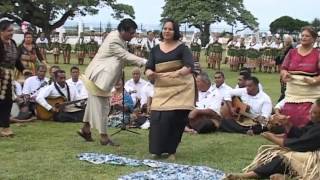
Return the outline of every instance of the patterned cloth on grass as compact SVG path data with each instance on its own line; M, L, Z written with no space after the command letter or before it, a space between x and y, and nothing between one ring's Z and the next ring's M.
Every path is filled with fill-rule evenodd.
M110 164L117 165L140 166L144 166L142 165L148 166L154 168L154 169L146 171L141 171L126 175L118 178L118 180L177 180L181 179L186 180L219 180L223 178L225 174L221 171L204 166L198 166L182 165L151 160L140 160L132 159L111 154L86 153L82 153L78 155L80 160L87 161L94 164Z

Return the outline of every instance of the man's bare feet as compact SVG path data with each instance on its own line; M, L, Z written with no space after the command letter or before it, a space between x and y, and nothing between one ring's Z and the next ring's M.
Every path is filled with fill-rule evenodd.
M282 174L274 174L270 176L270 180L285 180L286 178L286 176Z
M10 128L3 128L0 133L0 136L3 137L13 137L14 135L14 134Z
M197 134L199 133L195 130L186 126L184 130L184 132L192 134Z
M170 154L167 159L170 161L175 161L176 159L176 158L175 154Z

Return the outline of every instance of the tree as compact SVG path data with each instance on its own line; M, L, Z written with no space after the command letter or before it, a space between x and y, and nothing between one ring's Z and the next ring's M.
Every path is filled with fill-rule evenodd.
M273 21L270 25L270 31L273 33L282 33L280 34L287 33L298 33L304 25L305 26L310 25L307 21L303 21L298 19L295 19L289 16L283 16Z
M112 15L115 18L121 18L125 15L129 15L130 17L134 18L134 12L133 7L128 5L117 3L116 0L49 0L1 0L0 5L0 19L5 17L11 19L19 25L24 21L30 22L32 26L42 28L43 32L45 32L46 36L49 37L51 32L65 23L68 18L73 18L77 14L84 16L88 14L98 14L99 8L108 6L112 8L114 12Z
M320 19L319 18L315 18L311 23L311 25L317 30L315 31L320 31Z
M110 22L108 22L106 28L106 32L108 32L108 33L112 31L112 26Z
M180 23L189 23L189 27L193 26L200 30L201 34L201 40L204 47L209 41L210 31L210 25L217 22L225 21L230 25L234 25L238 23L243 24L246 28L255 29L258 25L256 18L247 10L246 10L243 4L243 0L205 0L207 1L199 0L183 0L185 1L177 0L165 0L165 4L162 15L163 19L168 17L174 19Z

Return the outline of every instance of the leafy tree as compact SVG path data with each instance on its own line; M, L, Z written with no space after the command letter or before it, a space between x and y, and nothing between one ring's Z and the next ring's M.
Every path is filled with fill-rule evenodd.
M84 16L88 14L90 15L99 13L99 8L108 6L115 12L111 15L115 18L123 18L124 15L128 15L134 19L134 11L132 6L127 5L115 2L117 0L1 0L0 5L0 19L5 17L11 19L19 25L24 21L30 22L32 26L41 28L48 38L52 31L61 26L65 23L68 18L73 18L77 14Z
M312 26L318 31L320 31L320 19L319 18L315 18L311 23Z
M282 33L280 34L287 33L298 33L304 25L305 26L310 25L309 22L300 20L299 19L295 19L289 16L283 16L273 21L270 25L270 31L273 33Z
M200 30L201 34L201 40L204 47L209 41L210 31L210 25L217 22L225 21L230 25L234 25L238 23L243 24L246 28L255 29L258 25L256 18L247 10L246 10L243 4L243 0L205 0L207 1L199 0L183 0L185 1L177 0L165 0L165 5L163 8L163 12L161 16L164 18L172 18L181 23L189 23L189 27L193 26Z

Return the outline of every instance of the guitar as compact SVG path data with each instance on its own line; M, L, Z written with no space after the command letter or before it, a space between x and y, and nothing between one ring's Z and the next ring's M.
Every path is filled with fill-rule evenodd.
M22 95L22 99L23 100L19 101L19 104L30 102L35 102L33 98L32 100L30 97L37 93L41 88L46 86L47 84L48 86L48 82L46 81L44 81L37 89L28 94Z
M54 107L58 108L60 110L58 111L63 111L64 108L69 105L79 103L83 103L88 99L83 99L67 102L65 97L59 96L61 97L49 97L46 99L48 103L49 104ZM52 120L54 113L55 112L49 111L43 107L39 104L36 104L36 110L37 118L41 120Z
M223 107L222 105L220 113L223 119L231 120L231 119L236 121L237 122L241 125L246 126L250 126L254 125L258 123L264 126L267 126L268 124L268 120L263 119L256 115L252 114L248 112L250 108L247 104L243 103L239 97L233 97L232 100L231 104L232 108L236 109L237 116L233 116L226 102L224 102Z

